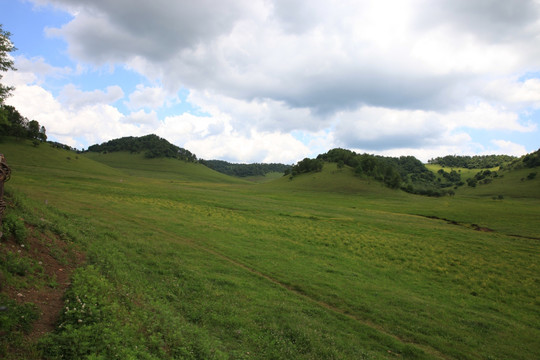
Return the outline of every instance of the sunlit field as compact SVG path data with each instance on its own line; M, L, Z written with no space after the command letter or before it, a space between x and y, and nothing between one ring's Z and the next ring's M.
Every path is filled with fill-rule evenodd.
M0 146L14 172L5 189L14 205L9 209L33 227L58 234L86 254L86 261L74 272L57 328L34 343L25 343L36 358L67 359L536 359L540 348L540 180L521 181L523 174L511 174L475 189L463 187L452 197L431 198L407 194L355 176L352 170L327 163L321 173L279 178L261 183L239 180L215 172L203 166L170 159L150 160L131 154L77 154L43 145L35 149L29 142L5 141ZM7 359L16 358L9 351L3 354Z

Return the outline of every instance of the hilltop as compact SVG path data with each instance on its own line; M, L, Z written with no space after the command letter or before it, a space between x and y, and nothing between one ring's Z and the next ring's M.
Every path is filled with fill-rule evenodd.
M179 147L170 143L166 140L154 134L150 134L142 137L125 137L108 141L99 145L98 144L89 146L87 151L101 153L126 151L132 153L137 153L144 152L144 156L147 158L158 158L162 157L179 159L189 162L197 162L197 157L188 150Z

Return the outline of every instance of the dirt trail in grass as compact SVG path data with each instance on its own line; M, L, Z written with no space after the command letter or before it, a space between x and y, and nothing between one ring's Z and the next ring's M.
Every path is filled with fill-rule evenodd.
M26 341L35 342L45 334L53 331L63 307L63 296L70 283L70 277L75 268L85 262L84 254L72 249L62 240L53 236L48 236L38 233L38 235L29 236L24 247L12 241L6 242L3 247L6 251L13 251L25 257L31 258L43 268L42 274L37 275L39 279L37 284L26 288L6 287L3 291L11 298L20 303L34 303L38 310L39 317L34 323L31 332L26 335ZM26 277L37 276L29 273Z

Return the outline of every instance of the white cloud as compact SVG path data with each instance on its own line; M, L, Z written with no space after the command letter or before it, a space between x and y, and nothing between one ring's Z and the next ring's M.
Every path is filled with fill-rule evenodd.
M11 80L22 87L14 97L26 97L25 92L44 91L42 104L28 104L12 99L31 110L34 105L61 118L56 133L65 136L75 128L88 130L88 134L77 132L81 137L95 138L92 127L107 123L111 130L98 135L124 136L153 131L205 157L228 158L240 161L268 158L278 154L295 161L311 151L328 146L342 146L394 154L406 152L424 157L439 151L482 151L469 134L470 129L521 132L537 132L537 120L524 121L528 110L540 108L540 81L536 78L520 81L525 73L535 74L540 68L540 21L538 1L517 0L513 2L452 0L355 1L303 0L156 1L134 0L32 0L41 4L53 4L72 13L72 21L57 29L48 29L47 34L67 40L70 55L79 63L72 75L91 70L93 66L109 65L112 71L119 65L143 75L156 86L139 85L123 103L132 113L123 115L114 104L125 96L119 85L85 92L72 85L66 85L57 99L38 86L50 76L69 75L69 69L52 68L42 59L21 59L23 72ZM179 102L178 89L189 90L188 102L199 111L158 118L157 114Z
M308 108L292 108L282 101L261 98L249 100L243 100L207 91L203 92L196 91L192 91L189 95L187 100L201 111L208 114L227 116L231 119L231 124L237 131L250 133L251 129L257 129L264 132L271 132L275 131L288 132L298 129L305 130L312 130L316 131L329 125L328 119L313 116Z
M451 113L443 117L448 123L451 128L466 128L490 130L504 130L522 132L530 132L536 130L537 126L531 123L522 124L517 113L509 111L504 108L496 107L486 103L479 103L479 104L467 106L464 110Z
M55 67L47 63L43 57L34 57L29 59L23 55L15 57L15 67L17 68L17 72L25 74L33 74L37 78L34 80L41 84L47 77L63 77L68 75L72 73L72 70L68 67Z
M186 113L179 116L165 118L157 131L158 135L165 138L174 143L184 147L195 153L199 158L212 159L222 159L235 162L283 162L290 163L298 161L299 157L310 154L309 148L291 135L277 132L259 132L253 129L246 131L236 131L231 124L231 117L226 114L218 113L207 116L198 116Z
M540 108L540 79L536 78L528 79L524 81L520 81L512 78L505 78L491 81L485 85L484 92L487 97L499 102L505 103L514 108L520 108L527 107Z
M68 10L75 16L71 22L59 29L49 29L48 33L53 36L62 36L68 40L70 54L87 61L103 64L112 61L124 61L136 54L140 54L149 59L158 60L168 56L179 49L190 48L229 31L237 20L251 13L254 7L253 2L246 0L233 0L218 2L210 0L201 0L196 2L159 0L150 2L141 0L92 1L70 0L52 0L48 2Z
M71 69L67 67L62 68L53 66L47 63L43 57L38 57L28 58L22 55L13 58L16 71L11 71L7 72L4 78L4 81L12 86L31 84L42 84L46 79L51 77L54 78L64 77L72 73Z
M20 85L13 91L13 96L7 99L6 103L16 107L23 116L36 120L45 127L49 138L79 148L118 137L124 136L124 134L141 135L146 134L146 129L122 122L124 116L117 108L103 103L87 104L83 107L66 107L49 92L38 85ZM75 138L83 138L85 143L78 142Z
M237 133L228 133L217 136L211 136L198 140L189 140L185 145L188 149L193 149L198 156L207 159L222 159L234 162L242 162L247 163L258 162L295 163L300 159L311 154L311 150L304 145L289 134L273 133L262 133L252 132L248 137Z
M154 111L147 112L143 110L138 110L140 111L133 112L121 120L124 123L129 123L137 125L143 125L147 126L151 129L159 126L159 121L156 112Z
M486 151L487 154L497 153L498 154L506 154L510 155L519 156L526 155L527 151L523 145L517 144L513 142L505 140L494 140L490 141L498 148L490 151Z
M491 1L479 4L462 1L442 1L435 4L426 0L393 1L387 0L334 2L330 1L232 0L209 4L207 0L194 3L183 1L171 3L163 0L151 3L142 0L96 1L50 0L58 6L79 10L72 21L63 27L49 32L67 39L73 57L98 64L122 62L151 79L161 80L168 91L175 92L183 86L249 102L254 100L281 102L285 107L306 109L320 117L366 105L398 109L441 110L456 109L468 104L468 97L475 96L487 74L509 75L524 65L538 67L540 63L534 55L540 47L538 12L538 3L521 0L510 5ZM498 36L502 32L513 34L506 40Z
M107 87L106 91L98 90L98 89L91 91L85 91L79 90L74 84L68 84L61 90L59 98L61 102L69 108L78 109L98 104L111 104L123 98L124 97L124 93L120 86L116 85Z
M417 148L435 143L449 134L447 126L437 118L437 114L433 112L402 110L394 110L377 107L363 107L356 111L339 113L336 117L336 136L345 146L379 151L391 148Z
M465 134L466 129L497 130L502 130L522 132L530 132L536 130L536 125L530 123L522 124L517 114L493 107L483 102L474 106L468 106L465 110L445 113L419 110L395 110L383 108L363 107L356 111L348 112L342 112L336 115L335 135L342 146L389 153L415 153L414 149L442 148L456 143L462 146L471 140L470 136Z
M129 100L126 104L129 108L134 110L143 108L147 108L154 109L159 108L165 105L168 106L180 102L177 96L171 96L161 87L146 87L142 84L138 84L134 92L129 95Z

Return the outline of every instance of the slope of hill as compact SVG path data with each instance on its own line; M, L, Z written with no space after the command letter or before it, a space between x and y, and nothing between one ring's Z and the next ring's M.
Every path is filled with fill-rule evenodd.
M106 153L88 152L83 154L82 156L113 168L121 170L130 175L144 177L174 179L184 181L211 182L234 183L242 183L242 180L222 174L198 163L181 161L176 159L163 157L159 158L149 158L140 153L131 153L120 151Z
M395 189L399 188L410 193L432 196L440 196L454 193L449 188L460 183L459 174L451 174L456 176L451 176L444 179L445 181L437 181L437 177L432 172L428 170L424 164L417 159L411 156L391 157L380 156L369 154L359 154L347 149L336 148L318 156L314 159L305 158L292 167L291 172L293 176L303 173L318 171L322 168L324 162L336 163L339 169L348 166L353 168L355 173L363 178L370 179L380 182L390 188Z
M484 196L496 198L509 198L507 197L517 198L540 199L540 179L537 175L540 171L540 166L535 168L522 168L503 170L499 170L496 177L489 179L489 183L478 183L475 187L465 186L459 190L459 194L471 196Z
M42 143L37 147L29 140L23 140L12 138L3 138L0 142L0 152L5 155L8 163L14 172L24 168L31 168L44 167L50 170L55 170L64 175L75 173L85 174L88 176L120 176L122 173L106 165L91 160L74 151L63 149L48 143Z
M331 193L350 194L360 194L384 196L400 196L401 192L387 187L379 181L358 175L351 167L347 166L338 169L337 163L324 163L320 171L300 174L296 176L283 176L273 181L259 185L266 189L273 189L283 191L302 191Z

